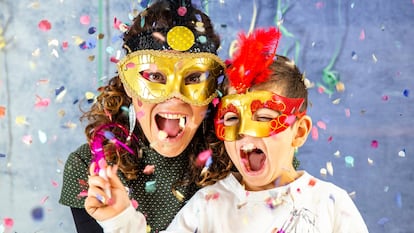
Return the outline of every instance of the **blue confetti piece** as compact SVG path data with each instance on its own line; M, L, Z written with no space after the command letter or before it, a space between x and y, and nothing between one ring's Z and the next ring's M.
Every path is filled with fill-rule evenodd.
M207 160L205 166L205 167L209 168L213 161L213 160L211 155Z
M55 89L55 95L58 96L61 92L65 90L65 87L63 86L60 87Z
M4 154L0 153L0 158L5 158L6 156L6 154Z
M32 217L35 221L42 221L44 217L44 211L42 207L37 207L33 209L32 209L31 213Z
M90 49L94 49L96 47L97 43L97 39L95 38L89 38L87 42L86 41L87 45L87 48Z
M351 156L346 156L345 159L346 167L353 167L354 165L354 158Z
M402 208L402 198L401 193L398 192L396 195L395 199L397 206L397 207Z
M91 27L88 29L88 33L92 35L93 34L97 31L97 28L95 27Z
M377 221L377 224L382 225L382 226L386 224L389 220L388 218L384 217L380 219Z
M156 188L156 181L147 181L145 184L145 190L147 193L151 193L155 192Z
M403 92L403 94L405 97L409 97L409 90L407 89L406 88Z

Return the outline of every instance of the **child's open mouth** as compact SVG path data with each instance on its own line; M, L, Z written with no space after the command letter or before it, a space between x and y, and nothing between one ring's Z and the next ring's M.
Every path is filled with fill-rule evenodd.
M245 167L247 172L257 172L263 169L266 158L266 156L261 149L257 148L252 144L246 144L248 145L244 145L241 149L241 155L242 163L243 163Z
M172 114L160 113L155 116L156 123L159 130L165 132L166 137L162 139L170 138L168 139L174 138L180 135L183 131L185 127L186 121L186 117L185 115L177 114Z

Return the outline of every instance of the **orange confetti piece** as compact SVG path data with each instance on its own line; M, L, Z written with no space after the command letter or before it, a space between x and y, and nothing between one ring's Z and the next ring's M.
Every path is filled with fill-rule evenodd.
M5 116L6 112L6 108L4 106L0 106L0 118L6 117Z

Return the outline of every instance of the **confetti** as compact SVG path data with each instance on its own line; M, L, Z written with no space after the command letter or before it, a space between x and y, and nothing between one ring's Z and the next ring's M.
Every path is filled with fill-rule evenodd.
M332 162L327 162L326 165L327 170L330 175L333 176L333 167Z
M377 140L372 140L371 143L371 147L376 149L376 147L377 149L379 144Z
M343 111L345 111L345 116L349 118L351 114L351 112L349 108L347 108Z
M317 141L319 136L318 133L318 128L315 126L313 126L311 130L311 133L312 139L316 141L316 139Z
M50 22L47 20L41 20L38 25L38 28L42 31L49 31L51 28L52 27Z
M15 119L15 123L20 126L25 125L29 125L27 121L26 122L26 117L24 116L17 116Z
M146 165L143 171L144 174L149 175L154 173L155 169L155 165Z
M31 135L24 135L22 138L23 144L24 142L27 146L28 145L32 144L32 140L33 142L32 137Z
M384 101L388 101L389 100L389 96L388 95L384 95L380 98Z
M402 208L403 203L402 202L402 196L400 192L398 192L395 197L396 204L398 208Z
M44 209L41 207L36 207L32 209L31 213L32 217L35 221L39 221L43 220L44 214Z
M359 36L359 40L365 40L365 31L366 30L362 29Z
M90 16L86 15L82 15L80 18L80 23L83 25L89 25L90 23Z
M318 121L317 124L317 126L321 129L326 130L326 124L322 121Z
M145 190L147 193L151 193L155 192L156 188L156 181L147 181L145 184Z
M405 149L404 149L400 151L399 150L398 155L400 157L405 157L406 155Z
M3 219L3 223L7 229L8 227L9 229L13 227L14 223L14 220L11 218L5 218Z
M196 165L200 167L205 166L205 165L208 160L212 155L212 150L210 149L208 150L203 151L197 156Z
M38 136L41 143L44 144L47 142L47 136L45 132L41 130L38 130Z
M405 97L409 97L409 91L410 90L406 89L404 91L403 89L403 94Z
M375 54L372 54L372 58L375 64L376 63L377 63L378 60Z
M0 106L0 119L5 117L6 113L6 107L2 106Z
M131 204L133 207L133 208L137 209L139 205L138 202L137 200L136 202L136 200L132 198L131 200Z
M353 167L354 165L354 158L351 156L347 156L344 158L346 165L346 167Z

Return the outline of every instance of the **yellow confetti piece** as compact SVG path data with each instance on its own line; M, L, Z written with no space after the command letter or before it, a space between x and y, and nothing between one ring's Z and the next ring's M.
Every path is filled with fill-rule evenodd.
M148 225L146 227L146 232L149 233L151 232L151 227L152 226Z
M345 84L344 83L339 81L336 85L336 90L339 92L344 92L345 90Z
M27 123L26 118L25 116L17 116L15 120L16 124L20 126L24 125L28 125L28 121Z
M336 151L334 154L335 157L340 157L341 155L340 151Z
M177 199L178 200L181 202L185 201L184 200L184 196L181 192L177 190L173 190L173 193L174 195Z
M331 102L336 105L337 104L339 104L341 99L339 98L336 99Z
M73 36L71 37L75 40L75 44L78 45L82 44L84 41L81 37L77 36Z
M85 98L88 100L94 99L95 95L94 93L90 92L86 92L85 94Z
M40 54L40 48L36 48L32 53L33 58L34 57L38 57Z

